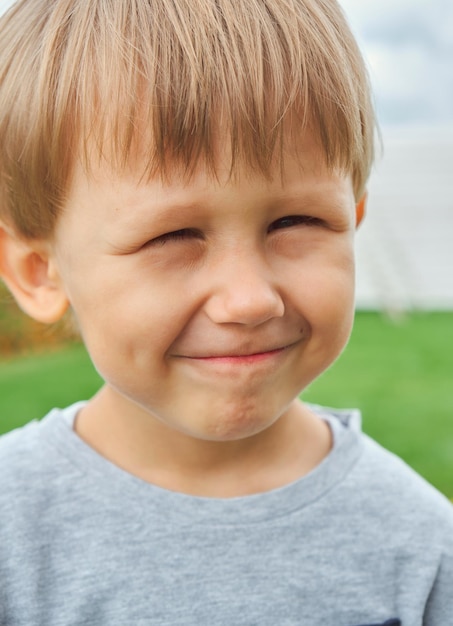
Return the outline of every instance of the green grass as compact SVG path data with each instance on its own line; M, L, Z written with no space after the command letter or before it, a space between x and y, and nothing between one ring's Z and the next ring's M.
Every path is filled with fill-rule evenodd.
M306 400L338 407L360 407L363 413L364 430L390 450L394 451L449 497L453 499L453 346L451 341L453 325L453 313L413 314L398 325L377 314L360 313L349 345L337 363L303 394ZM44 413L54 406L64 406L74 401L92 396L101 383L81 346L74 345L55 352L0 361L0 432L4 432Z
M101 385L101 380L88 359L85 349L79 344L72 344L61 349L46 353L24 356L0 361L0 433L6 432L31 420L44 415L53 407L63 407L78 400L90 398Z
M357 316L355 328L349 345L337 363L310 387L304 395L305 400L317 401L331 406L358 407L362 410L364 430L383 445L399 455L449 497L453 499L453 348L452 343L453 313L415 314L396 324L378 315L362 313Z

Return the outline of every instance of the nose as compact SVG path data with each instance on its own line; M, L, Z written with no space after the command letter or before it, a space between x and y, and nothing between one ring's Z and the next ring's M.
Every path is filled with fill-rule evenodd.
M285 310L283 298L272 278L270 270L264 263L256 259L252 260L240 257L231 258L229 254L214 271L214 288L205 306L205 310L210 319L217 324L233 323L252 326L257 326L275 317L283 317Z

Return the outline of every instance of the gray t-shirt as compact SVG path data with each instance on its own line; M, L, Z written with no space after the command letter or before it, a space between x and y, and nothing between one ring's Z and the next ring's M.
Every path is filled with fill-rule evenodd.
M398 459L359 432L357 413L319 414L331 424L335 445L326 459L309 475L287 486L263 494L227 499L193 497L165 490L132 477L97 454L74 433L72 426L79 404L63 411L55 410L44 419L0 438L0 626L183 626L354 626L387 624L409 626L453 626L453 506Z

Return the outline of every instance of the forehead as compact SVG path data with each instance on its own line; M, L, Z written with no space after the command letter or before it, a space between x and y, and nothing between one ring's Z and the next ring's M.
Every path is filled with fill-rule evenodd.
M143 185L153 181L158 181L165 187L174 187L190 189L192 185L221 186L230 183L239 183L251 178L261 177L267 181L279 181L284 185L287 178L298 169L302 178L317 176L323 177L334 172L345 177L348 173L338 166L330 165L318 132L311 126L302 127L299 120L289 116L284 123L284 131L278 144L272 153L264 161L258 152L236 153L228 131L217 125L212 134L211 148L209 152L202 151L191 159L169 151L159 162L152 158L154 148L152 139L146 129L136 135L142 138L129 152L127 160L123 160L114 150L112 146L100 152L94 146L89 146L75 164L69 194L73 194L76 189L87 184L92 185L104 183L108 185L120 179L126 180L137 185Z
M66 205L66 214L70 213L76 221L82 214L89 215L90 224L115 219L130 227L138 228L142 219L147 220L157 213L188 217L192 214L220 213L220 203L225 211L236 203L242 207L253 206L263 210L267 207L291 205L295 208L294 201L301 201L306 208L309 204L340 206L349 205L353 194L351 177L338 170L327 166L323 151L315 134L305 130L296 143L293 136L284 145L279 158L276 154L265 173L244 162L236 161L233 170L231 155L226 148L222 151L222 139L219 134L218 152L214 171L200 160L189 175L183 166L177 164L163 175L159 172L153 176L147 175L143 162L130 163L123 169L115 168L107 159L95 163L88 169L80 163L76 166Z
M306 132L292 151L287 144L280 159L275 158L266 176L262 172L237 165L232 174L230 166L231 160L228 154L220 151L215 173L199 162L189 178L181 168L176 167L165 176L143 176L143 163L137 170L129 166L122 169L115 168L108 160L91 164L89 171L79 162L75 169L71 187L63 209L57 221L52 243L59 254L70 255L89 250L131 250L140 242L151 239L164 233L187 228L201 228L225 237L235 233L254 232L254 236L274 220L285 215L313 215L340 228L352 223L354 208L354 195L352 177L336 169L329 168L315 135Z

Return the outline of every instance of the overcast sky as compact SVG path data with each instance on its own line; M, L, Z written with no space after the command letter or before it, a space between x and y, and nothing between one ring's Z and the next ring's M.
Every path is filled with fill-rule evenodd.
M367 60L376 97L379 117L382 124L420 124L424 125L439 124L453 124L453 0L340 0L358 38ZM0 12L12 4L12 0L0 0Z
M347 14L367 59L376 96L380 119L383 124L453 124L453 0L339 0Z

